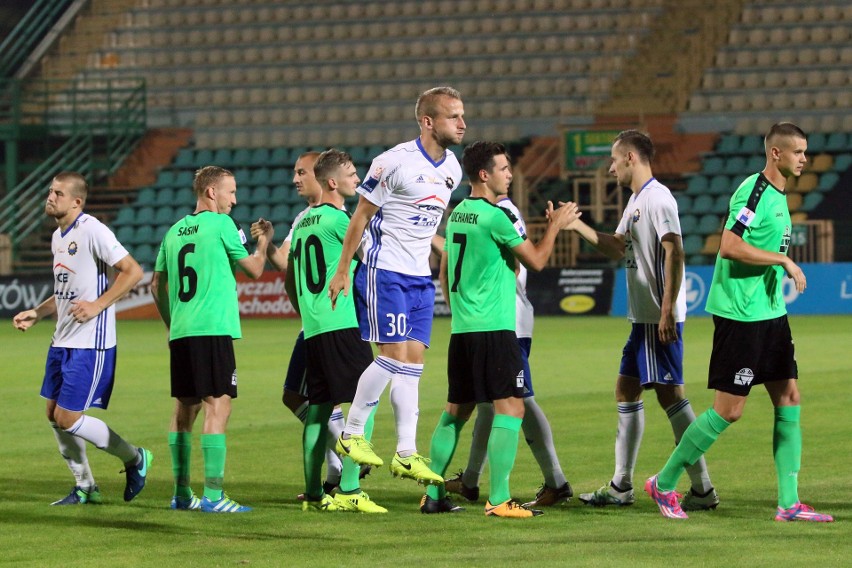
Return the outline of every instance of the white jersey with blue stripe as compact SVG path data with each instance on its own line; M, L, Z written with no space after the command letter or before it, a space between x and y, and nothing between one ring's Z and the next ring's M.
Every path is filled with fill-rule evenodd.
M519 270L516 276L516 327L515 332L517 337L522 338L531 338L533 333L534 317L534 309L526 294L526 287L528 270L522 263L518 263ZM512 212L517 219L523 234L527 234L525 222L517 206L506 196L495 204Z
M459 186L462 175L461 167L455 155L447 149L440 161L434 162L424 150L419 138L398 145L374 158L366 178L357 189L358 193L380 208L367 227L360 258L367 266L414 276L431 276L429 261L431 242L450 199L450 194Z
M628 319L634 323L659 323L665 279L664 268L665 253L660 238L670 233L682 236L678 213L677 204L669 189L652 177L639 192L631 195L615 233L625 236L625 263L628 293ZM674 310L675 322L684 322L686 315L686 304L685 291L682 279Z
M83 212L64 232L58 229L52 235L51 249L53 253L54 293L57 311L57 322L52 341L54 347L107 349L116 346L115 312L114 306L110 306L96 317L82 324L77 322L69 313L75 300L94 301L109 288L108 267L113 266L129 253L118 241L112 231L98 220Z

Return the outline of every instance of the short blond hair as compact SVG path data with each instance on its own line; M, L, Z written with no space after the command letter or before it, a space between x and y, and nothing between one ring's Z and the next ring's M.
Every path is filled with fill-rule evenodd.
M438 111L438 105L441 98L446 97L458 100L461 100L461 95L459 91L449 86L440 86L428 90L420 94L415 105L415 117L418 122L425 116L434 116Z
M234 177L234 174L229 170L216 166L205 166L195 172L193 184L193 192L197 198L202 197L207 187L214 185L223 177Z

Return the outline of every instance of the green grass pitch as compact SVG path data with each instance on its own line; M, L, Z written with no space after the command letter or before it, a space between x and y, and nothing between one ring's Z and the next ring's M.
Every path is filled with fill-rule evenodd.
M44 402L37 396L53 322L44 322L23 335L6 323L0 332L5 359L0 484L0 563L21 566L346 566L663 566L832 566L849 565L852 548L848 520L852 513L852 466L849 420L852 317L793 317L791 321L801 375L804 451L799 491L804 501L836 516L834 524L774 523L776 487L771 445L772 409L764 389L755 389L742 420L727 431L706 457L722 502L715 512L695 513L685 522L663 519L645 493L637 490L637 505L621 510L588 508L575 499L527 522L484 518L481 502L456 515L424 516L417 507L423 490L411 481L391 478L386 467L372 473L362 487L391 513L377 516L304 513L294 498L303 488L300 424L280 402L281 383L299 322L245 320L244 339L237 344L240 396L235 402L228 433L227 492L256 510L246 515L213 515L168 510L173 481L166 435L173 402L169 397L167 339L160 322L119 322L118 379L109 411L92 411L132 442L152 449L155 458L146 490L130 505L122 501L124 478L119 461L89 446L90 462L106 502L102 506L49 507L48 503L65 495L73 484L44 416ZM611 477L616 416L612 394L621 348L630 328L623 318L537 318L531 362L537 398L551 421L562 466L576 493L594 490ZM446 397L446 352L450 321L438 319L420 390L419 450L425 454ZM712 327L710 319L688 320L685 330L687 393L697 414L709 407L712 393L705 388ZM637 486L661 467L674 445L669 424L653 395L646 398L646 431L635 474ZM511 483L514 497L531 499L542 478L522 439ZM373 441L387 463L396 447L391 408L386 393L379 409ZM202 460L198 443L199 421L193 456L194 489L202 489ZM471 425L465 429L450 472L464 467ZM680 490L689 487L685 475Z

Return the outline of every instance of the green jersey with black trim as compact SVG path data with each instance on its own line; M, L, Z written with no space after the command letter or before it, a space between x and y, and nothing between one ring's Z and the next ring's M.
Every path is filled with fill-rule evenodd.
M516 261L511 249L524 241L526 236L521 223L512 213L481 198L465 198L450 214L446 227L446 239L444 247L448 255L447 275L452 315L452 333L510 330L514 332L516 323L515 312L515 271Z
M171 340L192 336L230 336L235 339L241 337L237 288L234 270L238 261L248 256L245 246L246 236L230 216L209 211L185 216L170 228L163 239L155 263L155 271L167 273L170 311L171 315L170 336Z
M723 258L719 254L716 259L715 268L706 306L709 313L734 320L747 322L767 320L783 316L787 313L782 287L785 271L780 265L758 266ZM787 254L790 243L792 226L785 192L774 187L762 173L757 173L745 179L732 196L725 228L740 236L746 243L763 250Z
M342 250L343 241L350 219L348 213L330 204L320 204L309 209L294 226L290 252L290 266L295 272L296 292L306 339L322 333L343 329L354 328L358 326L354 305L354 294L339 295L334 310L328 293L328 285L336 270ZM350 277L356 263L353 259L350 268Z

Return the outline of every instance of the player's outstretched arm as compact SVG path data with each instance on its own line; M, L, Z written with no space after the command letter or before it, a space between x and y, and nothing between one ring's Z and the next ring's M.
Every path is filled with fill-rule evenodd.
M266 249L267 258L270 263L275 269L283 272L287 270L290 241L283 241L280 247L275 246L272 238L272 234L267 234L268 243ZM260 219L251 225L250 232L253 239L257 240L262 234L268 230L274 231L271 221Z
M130 291L141 279L143 275L143 270L136 260L129 254L120 260L113 266L117 272L116 278L103 294L93 301L76 300L71 302L72 307L69 311L70 315L79 323L84 323L96 317Z
M539 271L545 267L552 253L557 235L560 231L579 219L581 215L576 204L572 202L560 203L559 209L554 209L552 202L548 202L546 214L548 221L548 227L539 242L535 245L527 239L512 249L516 257L530 270Z
M52 293L50 296L35 308L23 311L17 314L13 318L13 326L20 331L24 332L45 317L56 313L56 308L55 297Z
M784 254L760 249L746 242L737 234L725 228L722 235L720 246L720 256L725 259L738 261L747 264L759 266L770 266L779 265L783 267L786 273L793 281L798 292L803 293L806 287L806 279L802 270L794 261Z
M448 256L447 251L441 251L441 259L439 275L439 280L444 299L449 309L451 309L448 278Z
M168 293L167 273L155 271L153 274L150 286L155 305L161 317L165 324L168 330L170 327L170 305Z
M599 251L612 260L620 260L623 258L626 246L625 240L623 236L618 234L611 235L599 232L595 230L581 220L578 219L567 226L566 230L573 230L585 240Z
M257 239L257 247L254 253L237 261L240 267L246 275L253 279L257 279L262 275L267 259L267 251L269 243L269 239L272 235L271 229L267 232L261 232Z
M360 244L367 225L380 208L373 204L362 195L356 208L351 217L342 245L342 249L335 273L329 283L328 291L333 310L338 296L342 290L344 296L348 296L351 284L349 270L350 264Z

